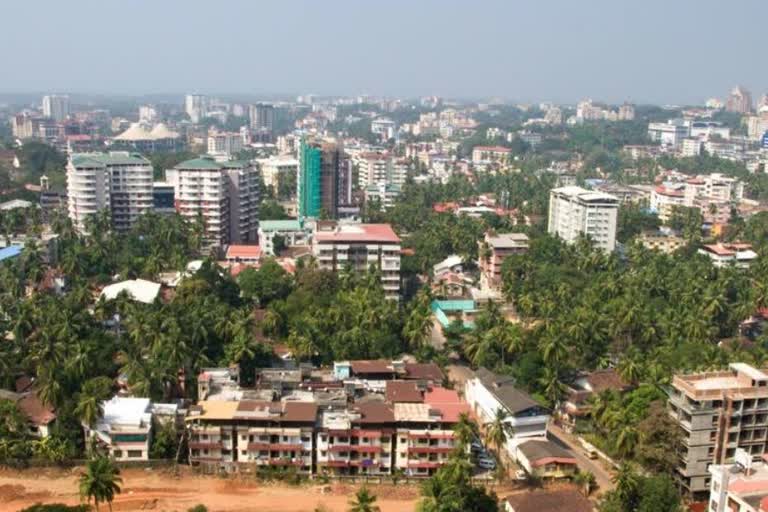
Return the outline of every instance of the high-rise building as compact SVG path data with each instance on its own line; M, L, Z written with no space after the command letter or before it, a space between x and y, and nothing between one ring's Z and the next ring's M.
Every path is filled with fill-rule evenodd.
M736 450L740 448L756 458L768 452L768 373L743 363L731 363L728 371L722 371L674 376L669 394L668 407L671 415L677 422L683 431L683 446L678 458L677 477L681 486L695 497L705 496L709 488L711 478L707 468L712 464L733 464Z
M63 95L45 95L42 100L42 106L43 114L45 117L53 119L58 122L65 120L70 115L70 109L69 96Z
M377 186L381 184L403 186L407 177L408 164L406 160L396 158L392 155L387 153L366 152L368 153L362 153L355 158L355 163L358 169L358 185L361 190L369 186Z
M620 106L618 110L618 114L617 118L621 121L630 121L635 119L635 109L634 105L628 103L624 103L624 104Z
M372 266L378 268L384 293L388 299L398 300L400 291L400 239L388 224L333 224L329 226L319 226L323 223L318 223L318 228L313 239L313 252L319 263L319 268L334 271L349 270L359 272L366 271Z
M619 204L619 199L609 194L587 190L577 186L571 186L552 189L550 195L548 232L557 235L566 242L573 243L582 236L588 236L596 247L609 252L614 250L616 242L617 216Z
M78 232L86 232L87 218L109 208L113 227L117 230L127 230L132 226L139 216L153 209L153 170L150 161L138 154L125 152L111 152L109 153L83 153L71 155L67 167L67 184L69 216Z
M209 155L229 157L242 151L243 147L243 136L238 132L229 132L211 131L208 136L207 145L207 151Z
M529 245L529 240L527 235L523 233L503 233L497 234L486 232L483 241L479 242L479 268L481 275L480 280L482 288L487 289L499 289L502 281L501 269L504 261L509 255L522 254L528 251Z
M742 86L737 86L732 89L726 103L726 110L730 112L743 113L748 113L752 111L752 97L750 92Z
M156 108L152 105L143 105L139 107L139 122L151 123L155 123L159 118L159 114Z
M205 156L183 162L166 172L166 180L174 185L177 209L181 215L194 223L201 215L204 225L204 242L207 247L218 247L235 243L239 244L255 242L258 219L259 183L258 170L247 162L230 161L218 162L211 156Z
M208 101L206 96L198 94L188 94L185 98L185 111L193 123L199 123L207 114Z
M271 142L273 137L274 129L274 105L266 103L258 103L250 106L250 125L255 139L261 142Z
M332 140L305 140L301 142L299 153L299 166L297 186L298 213L300 217L318 218L322 215L332 218L337 216L341 196L346 195L341 193L348 188L345 178L346 173L344 171L347 166L342 144Z

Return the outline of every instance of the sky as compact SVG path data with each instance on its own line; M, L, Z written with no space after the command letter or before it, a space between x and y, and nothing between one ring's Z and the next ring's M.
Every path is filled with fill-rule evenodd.
M589 97L597 101L683 104L700 103L712 96L723 98L736 83L746 85L756 98L768 90L768 67L763 57L764 22L768 17L768 0L186 0L27 0L3 2L0 29L0 93L48 92L134 95L197 92L211 94L283 94L424 96L435 95L457 98L499 97L514 101L574 102Z

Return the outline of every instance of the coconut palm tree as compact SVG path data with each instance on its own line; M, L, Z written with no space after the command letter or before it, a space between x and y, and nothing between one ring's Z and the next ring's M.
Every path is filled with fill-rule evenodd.
M503 467L502 454L507 441L506 429L511 428L506 422L509 415L507 411L502 408L498 408L495 413L494 417L490 423L486 426L486 444L493 447L497 453L498 465L500 469Z
M350 507L348 512L380 512L380 508L376 505L377 497L371 493L366 486L362 486L357 492L354 499L349 502Z
M461 413L458 421L454 427L454 430L457 442L457 447L461 452L465 452L472 442L472 441L478 437L479 431L477 424L469 417L468 413Z
M110 512L112 509L111 504L116 494L120 494L122 481L119 470L110 458L103 456L98 456L90 459L86 465L86 471L81 474L79 481L79 490L81 498L86 499L89 504L92 498L98 512L100 503L107 502Z

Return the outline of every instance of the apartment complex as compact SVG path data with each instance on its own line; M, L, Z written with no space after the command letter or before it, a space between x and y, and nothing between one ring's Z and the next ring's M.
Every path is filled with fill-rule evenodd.
M508 148L500 146L477 146L473 148L472 155L472 162L475 163L493 162L500 163L507 163L512 151Z
M683 446L677 470L677 474L681 487L695 496L705 494L710 488L710 475L708 471L710 464L733 464L736 451L740 447L754 457L759 457L768 451L768 373L743 363L731 363L727 371L713 372L674 376L669 394L668 405L670 416L677 421L683 432Z
M759 462L753 462L745 452L737 451L737 462L733 464L711 465L709 469L711 476L710 494L707 512L768 512L768 462L764 455Z
M256 160L260 170L263 181L266 187L271 187L275 194L277 195L281 181L286 180L290 177L295 178L298 172L298 160L290 155L275 155L265 158Z
M612 195L587 190L577 186L554 188L550 193L548 232L557 235L566 242L572 243L582 236L587 236L596 247L609 252L614 250L616 243L617 215L620 201Z
M294 467L301 474L356 475L391 475L398 469L408 476L430 476L445 462L456 444L453 429L461 414L469 412L469 407L457 394L434 383L442 374L436 365L371 360L343 362L331 370L260 370L256 389L241 390L227 370L206 370L199 379L205 381L207 399L191 408L186 418L191 464L206 468L249 472L264 466ZM221 381L219 386L212 385L210 381L218 375Z
M381 276L382 285L387 298L399 301L400 287L400 239L388 224L350 224L332 223L325 225L319 224L313 240L313 252L318 261L319 267L336 272L347 270L354 271L366 271L372 266L377 268Z
M260 221L258 231L258 240L264 254L268 256L275 256L275 237L281 237L285 246L309 245L310 243L313 230L312 223L300 219L295 220L264 220Z
M482 288L498 289L501 283L501 271L504 260L509 256L515 254L522 254L528 251L529 243L528 236L522 233L506 233L498 234L486 233L484 237L483 241L479 242L480 250L480 254L478 259L481 276L480 280Z
M299 217L319 218L322 214L330 218L336 218L339 206L346 187L352 184L345 184L343 168L344 164L343 148L340 142L332 141L302 140L299 151L299 169L297 181L297 191L298 211Z
M274 120L275 116L274 105L267 103L258 103L249 107L250 127L255 139L260 142L272 142L274 131Z
M174 169L166 171L166 180L174 186L177 211L192 222L201 217L204 224L204 237L206 245L210 247L242 243L255 242L258 222L259 187L258 170L246 162L230 161L219 162L209 155L179 163Z
M114 230L127 230L132 226L139 216L153 209L153 170L150 161L138 154L123 152L111 152L109 153L83 153L71 155L67 165L67 187L69 216L77 230L82 233L86 232L87 218L105 209L109 209Z
M151 404L149 398L126 398L117 396L107 401L102 403L102 414L93 429L84 424L86 438L95 438L97 443L106 448L114 459L120 461L138 460L143 461L149 460L149 450L152 425L152 419Z
M736 86L731 91L726 101L725 109L728 111L742 114L751 113L753 106L753 104L751 92L742 86Z
M666 147L676 148L682 144L683 140L690 136L690 128L683 120L670 120L665 123L656 122L648 124L648 137L654 142Z
M188 94L185 98L185 113L189 116L191 121L196 124L200 122L208 114L208 99L206 96L198 94Z
M69 96L63 95L45 95L42 100L42 108L44 117L54 119L57 123L65 120L69 117L70 111L70 103Z
M360 154L355 157L354 162L358 169L358 185L360 189L381 184L403 186L407 177L408 165L406 160L397 158L388 153L366 152Z
M235 155L243 150L243 136L238 132L214 131L209 132L207 142L207 153L212 156L229 157Z

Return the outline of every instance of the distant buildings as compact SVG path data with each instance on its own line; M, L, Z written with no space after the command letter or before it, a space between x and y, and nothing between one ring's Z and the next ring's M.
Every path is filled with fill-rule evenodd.
M311 225L303 220L263 220L259 222L258 233L259 244L262 249L263 254L270 256L276 256L274 238L280 236L286 247L304 245L309 246L311 241L311 236L313 231Z
M719 224L727 222L730 216L730 206L738 203L743 199L744 191L744 183L737 179L717 173L706 175L700 175L691 177L686 175L674 176L668 181L656 186L651 193L650 208L658 214L660 220L667 222L671 217L676 207L687 207L699 209L708 221Z
M332 224L323 228L320 222L313 241L313 253L319 263L319 268L339 272L346 270L357 271L366 271L372 266L378 269L385 295L388 299L399 300L400 290L400 239L388 224Z
M274 124L275 112L273 104L263 103L258 103L249 107L250 126L255 140L259 142L272 142L274 134Z
M344 204L344 199L351 195L351 175L346 168L343 146L340 142L325 140L302 140L299 152L299 170L297 182L297 191L298 213L300 217L319 218L323 216L330 218L336 218L340 204Z
M203 221L205 242L209 247L233 244L255 242L258 219L259 189L258 170L248 162L229 161L219 162L209 156L205 156L183 162L166 172L167 181L174 185L178 213L194 223L199 217Z
M66 120L70 114L70 103L69 96L63 95L45 95L42 100L42 106L43 114L46 118L50 118L58 122Z
M275 194L277 194L281 180L288 179L288 177L296 178L298 171L298 160L291 155L274 155L269 157L256 160L256 162L259 167L265 186L271 187Z
M238 132L228 132L213 130L209 132L207 142L207 153L212 156L217 157L223 157L227 158L239 154L243 149L243 140L242 135Z
M726 101L725 109L730 112L745 114L752 111L753 102L751 93L744 86L736 86L731 91Z
M112 152L108 153L84 153L71 155L67 165L68 214L76 229L82 233L86 232L87 218L105 209L109 209L113 227L122 231L129 229L139 216L153 209L153 170L150 162L140 155L126 152Z
M686 123L681 120L670 120L665 123L649 123L648 128L648 137L654 142L666 147L675 148L682 144L683 140L690 136L690 128Z
M193 123L198 124L208 113L208 99L206 96L198 94L188 94L185 98L185 112Z
M500 287L501 281L501 271L504 260L510 255L527 253L529 242L528 236L522 233L508 233L496 234L486 233L483 240L479 244L480 248L478 262L479 262L480 278L481 287L496 290Z
M721 268L731 266L743 269L748 268L757 259L758 255L753 250L751 244L745 243L717 243L713 244L703 245L698 251L699 253L709 257L715 267Z
M500 146L477 146L473 148L472 155L472 159L473 163L485 163L492 162L502 164L508 163L512 150L508 148Z
M609 252L614 250L616 241L617 217L619 202L617 198L608 194L590 191L576 186L551 189L550 196L548 232L557 235L566 242L572 243L582 236L586 236L593 242L596 247Z
M403 186L407 178L408 164L406 160L397 158L389 153L369 152L364 152L354 157L353 162L358 168L358 186L362 189L369 186L381 184Z
M637 239L645 248L658 251L666 254L670 254L683 247L686 243L684 239L674 234L661 232L644 232Z
M668 406L671 417L678 423L683 433L683 446L678 460L677 475L681 487L696 498L705 497L710 489L710 464L733 464L736 450L741 447L754 457L764 455L768 439L768 375L764 371L742 363L730 363L728 371L721 371L674 376L669 394Z
M160 123L149 129L149 125L138 123L132 123L129 128L112 139L112 144L118 148L147 153L166 151L176 151L181 145L182 141L180 135L176 132L172 131L167 125Z

